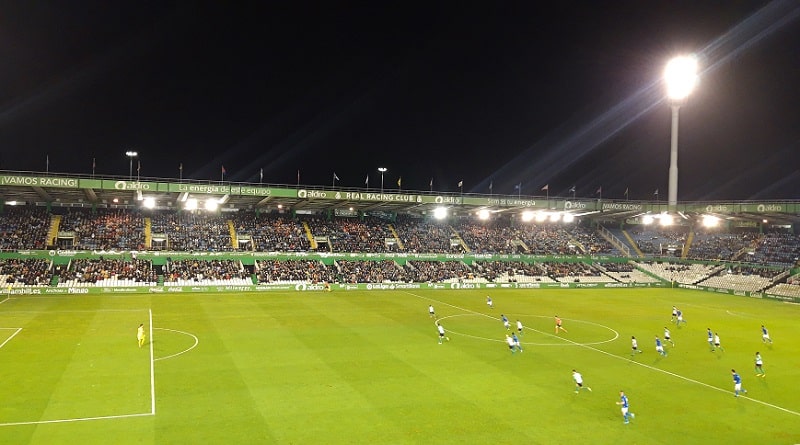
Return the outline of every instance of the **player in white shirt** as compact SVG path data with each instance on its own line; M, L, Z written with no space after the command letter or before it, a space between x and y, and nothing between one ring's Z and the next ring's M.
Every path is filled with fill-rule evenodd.
M642 353L642 351L638 349L638 343L635 337L633 335L631 338L631 350L632 348L631 356L633 356L637 353Z
M445 335L445 331L442 325L437 322L436 324L439 335L439 344L442 344L444 340L449 341L450 341L449 337Z
M429 315L431 318L435 318L435 311L433 306L431 305L429 305Z
M669 342L674 348L675 344L671 339L671 335L670 330L666 327L664 327L664 343Z
M517 330L519 335L523 335L523 325L520 320L517 320L516 323Z
M578 394L581 389L587 389L590 393L592 390L589 386L584 387L583 384L583 379L581 373L577 372L574 368L572 372L573 379L575 383L576 387L575 388L575 394Z
M718 350L724 351L724 349L721 345L720 337L719 337L718 333L714 333L714 344L715 348L720 349Z
M765 372L763 368L763 360L760 354L760 352L756 352L755 359L755 366L756 376L763 377L765 377Z
M506 341L508 346L511 353L514 354L516 350L516 346L513 338L507 334L506 335Z

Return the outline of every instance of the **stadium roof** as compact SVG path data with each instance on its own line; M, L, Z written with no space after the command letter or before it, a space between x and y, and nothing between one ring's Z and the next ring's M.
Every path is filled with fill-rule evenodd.
M271 211L281 208L285 210L321 212L339 210L365 212L376 211L419 214L426 214L438 207L449 207L455 214L465 214L482 210L498 213L518 213L528 210L545 210L569 213L577 217L618 221L626 220L648 214L670 213L689 219L699 215L711 214L741 225L757 225L766 220L768 224L791 224L800 222L800 201L679 202L676 208L668 208L665 201L637 201L604 199L599 195L593 199L572 197L478 194L392 189L326 187L303 185L236 183L224 181L204 181L155 178L131 178L127 177L66 175L53 173L0 171L0 195L5 203L13 202L70 207L139 208L144 198L153 198L158 209L181 209L187 200L216 199L223 210L249 209Z

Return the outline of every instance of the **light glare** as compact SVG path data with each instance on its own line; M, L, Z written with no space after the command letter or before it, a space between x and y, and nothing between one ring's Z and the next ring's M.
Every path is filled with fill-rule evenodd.
M695 57L691 56L681 56L672 59L668 62L664 73L667 89L667 96L673 100L682 100L689 96L697 82L697 61Z

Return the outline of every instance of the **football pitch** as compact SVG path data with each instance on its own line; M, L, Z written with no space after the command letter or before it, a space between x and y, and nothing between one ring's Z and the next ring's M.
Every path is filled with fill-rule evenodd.
M696 291L667 289L559 289L555 290L492 290L493 308L486 306L486 291L456 290L358 291L222 294L161 294L0 297L0 444L190 444L309 444L488 444L627 444L722 443L800 444L800 305ZM500 315L507 315L515 332L517 319L523 323L522 352L510 353ZM666 357L656 354L654 336L663 337L664 327L670 328L675 345L666 344ZM625 425L617 403L624 389L635 417ZM740 373L747 393L735 398L731 369ZM706 328L719 333L723 350L709 350ZM571 370L581 371L587 389L576 393ZM687 324L670 323L672 305L682 309ZM755 352L763 355L766 377L755 376ZM137 346L136 327L144 323L148 340L142 348ZM768 326L774 344L762 343L760 325ZM439 344L436 321L444 327L449 340ZM567 332L554 333L554 316L559 315ZM637 337L641 353L631 354L631 336Z

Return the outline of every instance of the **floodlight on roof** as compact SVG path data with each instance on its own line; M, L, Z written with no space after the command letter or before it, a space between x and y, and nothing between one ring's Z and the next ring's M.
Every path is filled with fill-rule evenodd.
M659 222L661 226L669 226L673 224L674 220L673 216L669 214L664 214L660 215Z
M434 209L433 214L434 218L440 220L445 219L447 216L447 209L443 207L438 207Z
M150 209L154 208L156 204L155 198L151 197L145 197L143 201L143 207Z
M574 222L575 218L575 217L573 214L569 213L565 213L563 216L562 221L566 223L570 223Z
M697 71L698 67L697 60L694 56L680 56L672 59L668 62L665 69L664 76L667 88L667 95L669 99L679 101L684 99L689 96L697 83Z
M193 198L190 198L185 201L184 205L184 209L187 210L193 210L197 209L198 205L197 199Z
M719 225L720 219L720 218L713 215L703 215L702 218L702 225L705 227L715 227Z
M535 213L531 211L525 211L521 213L521 218L523 222L529 222L533 220L535 216Z
M205 200L205 209L209 211L216 211L219 205L219 201L215 198L210 198Z
M488 220L490 216L490 214L489 210L485 209L482 209L477 212L477 215L480 220Z

